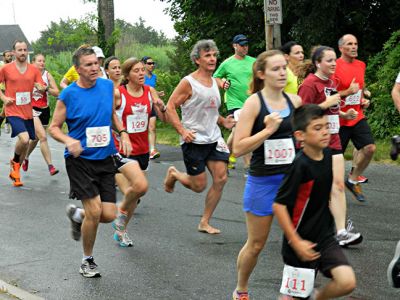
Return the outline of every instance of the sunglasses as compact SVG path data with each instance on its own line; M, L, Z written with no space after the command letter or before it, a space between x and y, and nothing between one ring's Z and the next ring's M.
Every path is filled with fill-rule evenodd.
M155 65L155 62L146 62L147 65Z

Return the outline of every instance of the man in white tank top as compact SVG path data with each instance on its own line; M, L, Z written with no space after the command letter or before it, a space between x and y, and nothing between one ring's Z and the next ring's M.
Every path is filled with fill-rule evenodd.
M180 172L172 165L168 170L164 182L166 192L172 193L177 180L187 188L198 193L203 192L207 186L207 175L205 171L206 166L211 173L213 182L207 194L205 201L205 208L200 222L198 226L198 231L211 234L219 234L220 230L211 226L209 221L222 195L223 188L227 180L227 165L229 157L229 150L222 136L218 124L230 130L235 124L233 117L224 118L218 114L221 101L217 83L212 75L216 67L218 51L216 44L211 40L200 40L194 46L190 56L192 60L197 66L197 70L181 80L169 99L167 106L167 119L174 127L180 136L181 146L187 173ZM176 110L180 106L183 120L180 120Z

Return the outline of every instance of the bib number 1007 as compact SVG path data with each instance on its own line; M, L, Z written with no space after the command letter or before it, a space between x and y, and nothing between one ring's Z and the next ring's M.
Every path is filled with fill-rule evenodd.
M264 154L265 159L264 164L266 165L290 164L293 160L295 156L295 150L293 141L290 137L286 139L264 140Z

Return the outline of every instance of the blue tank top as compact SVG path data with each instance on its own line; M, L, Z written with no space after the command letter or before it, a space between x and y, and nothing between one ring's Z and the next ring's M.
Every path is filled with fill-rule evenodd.
M90 88L81 88L74 82L61 92L58 99L64 103L66 107L66 123L68 127L68 135L73 138L79 140L84 150L81 154L80 157L90 160L102 160L117 152L111 133L113 102L114 90L112 81L106 79L98 78L94 86ZM96 138L92 139L90 135L93 131L87 128L98 128L103 127L103 134L109 133L110 142L106 145L98 147L94 147L94 143L96 142ZM64 155L66 157L71 156L66 148ZM100 136L100 143L102 137Z
M265 165L264 148L264 143L257 148L253 151L251 160L250 165L249 174L253 176L265 176L278 174L283 173L290 167L290 164L278 165ZM290 99L284 92L283 95L287 102L287 108L279 112L283 119L277 131L272 134L268 139L282 139L289 138L293 139L293 143L295 143L293 136L292 128L291 124L291 120L294 109L294 107ZM263 97L260 91L257 94L259 98L260 102L260 111L254 123L252 130L251 135L253 135L265 129L264 117L273 112L268 109L266 105Z

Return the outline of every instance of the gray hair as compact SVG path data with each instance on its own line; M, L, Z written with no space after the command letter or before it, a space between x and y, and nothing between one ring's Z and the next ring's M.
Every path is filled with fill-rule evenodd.
M206 52L213 50L217 51L217 54L219 54L219 51L216 44L213 40L209 39L210 40L200 40L194 45L192 50L190 54L190 57L193 63L196 64L196 59L199 59L201 50L203 50Z
M73 55L72 60L73 60L73 64L75 67L79 67L80 65L80 58L83 56L91 55L95 54L94 50L92 48L84 47L80 47L82 48L78 48Z
M338 47L342 47L344 45L345 41L345 37L348 36L353 36L357 39L353 34L346 34L342 36L338 41Z

